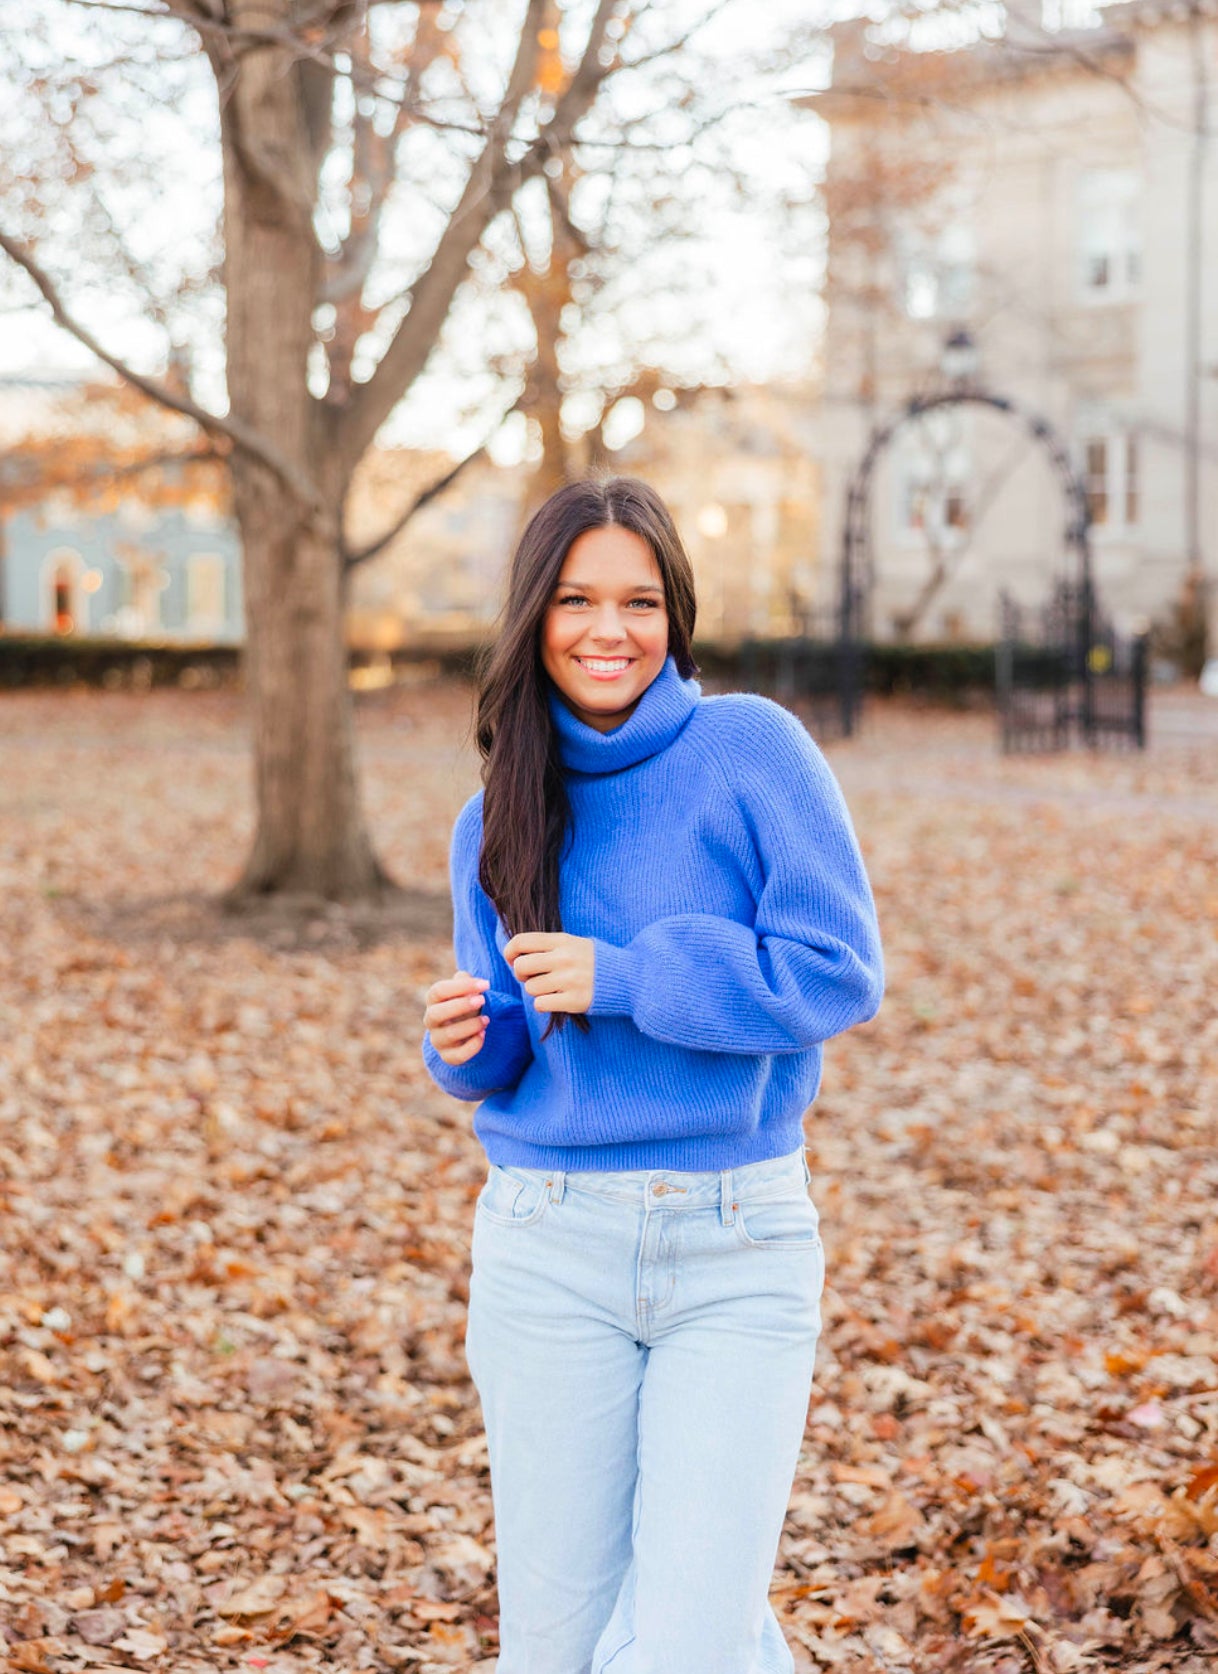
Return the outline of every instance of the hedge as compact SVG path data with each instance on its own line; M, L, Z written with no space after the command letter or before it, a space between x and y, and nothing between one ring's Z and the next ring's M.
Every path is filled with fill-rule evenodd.
M69 686L75 684L123 689L148 689L156 687L210 688L240 684L243 649L238 645L201 642L139 642L116 638L5 633L0 629L0 687ZM871 644L862 647L865 689L883 695L916 693L944 701L961 700L968 692L992 690L995 683L995 646L974 644L920 645ZM357 649L349 654L353 670L388 659L393 668L430 666L439 674L468 678L475 672L477 648L450 642L396 649L388 654ZM747 649L699 642L694 647L695 658L709 681L727 685L740 680ZM784 641L753 642L754 650L778 650Z
M198 642L137 642L115 637L18 634L0 632L0 687L63 686L78 684L111 688L144 689L167 686L212 687L236 683L240 676L241 646Z
M242 679L243 647L239 644L190 641L135 641L121 638L77 635L63 636L5 632L0 628L0 688L89 686L111 689L143 690L168 687L199 689L239 686ZM393 667L429 665L438 673L469 677L473 671L476 653L471 647L444 643L437 646L397 650L388 655ZM385 654L359 648L350 652L351 669L365 668L383 661Z
M862 664L862 682L865 690L878 695L920 694L944 701L959 700L972 691L993 691L996 679L996 647L991 644L905 644L867 643L859 647ZM730 648L709 644L695 644L695 658L708 677L724 682L739 679L749 650L761 660L791 646L792 641L756 640L745 646Z

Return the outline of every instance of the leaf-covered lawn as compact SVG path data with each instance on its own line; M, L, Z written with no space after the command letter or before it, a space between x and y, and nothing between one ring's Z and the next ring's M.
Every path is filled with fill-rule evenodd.
M252 822L241 702L231 694L17 694L0 699L0 1450L0 1619L16 1669L450 1669L495 1656L494 1534L479 1416L461 1353L470 1220L484 1165L468 1117L426 1081L418 1058L420 995L448 966L444 904L448 825L476 778L463 688L423 684L364 701L359 721L369 807L381 853L410 891L386 914L264 912L251 922L224 920L208 899L234 876ZM806 1124L829 1259L825 1338L773 1596L806 1667L857 1669L1204 1669L1218 1650L1218 708L1171 695L1157 698L1158 739L1145 757L1000 759L988 717L876 708L861 739L831 747L874 875L891 985L880 1019L830 1048L824 1093Z

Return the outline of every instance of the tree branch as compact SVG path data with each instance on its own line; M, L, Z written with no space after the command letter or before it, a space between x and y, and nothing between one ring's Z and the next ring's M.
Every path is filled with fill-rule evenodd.
M736 0L718 0L717 4L711 6L683 33L659 48L640 54L638 58L620 60L620 69L632 69L642 67L665 59L682 50L700 32L718 16L733 6Z
M348 572L376 557L392 543L418 512L445 492L470 465L486 454L485 443L455 464L449 472L418 495L399 518L376 540L360 549L353 551L343 546L343 568Z
M338 443L349 468L353 468L379 428L423 368L448 313L453 296L467 271L468 261L486 229L521 184L540 173L547 159L571 144L572 131L594 102L598 88L609 72L601 62L607 27L621 0L598 0L579 66L558 101L552 117L518 160L508 159L507 147L521 104L533 85L539 51L538 33L545 16L545 0L528 0L516 57L500 109L455 210L426 269L412 288L412 302L371 379L356 389L339 424Z
M500 110L486 143L472 169L458 205L447 224L431 260L413 288L411 305L370 380L355 389L338 426L338 445L349 469L353 469L382 423L422 369L439 334L454 295L467 270L468 260L491 219L505 203L505 151L520 105L532 85L539 49L538 34L544 16L545 0L529 0L514 62Z
M893 613L893 624L899 635L906 636L912 633L941 589L959 570L970 551L982 520L1019 463L1029 454L1031 444L1025 436L1018 436L1003 458L988 475L968 509L968 523L962 539L953 547L945 544L934 529L925 530L931 561L930 573L912 604L904 610ZM937 490L947 485L941 473L930 485Z
M149 472L171 468L225 463L225 454L210 445L196 450L159 452L134 460L119 462L96 459L63 475L50 473L18 455L11 470L0 469L0 484L7 495L29 501L46 493L83 493L104 483L128 481Z
M140 373L109 351L69 313L49 274L21 244L0 229L0 248L31 278L49 306L55 322L130 385L164 407L190 418L209 435L226 438L231 444L269 468L304 505L311 506L319 500L316 488L271 442L235 418L215 415L183 394L179 394L157 380Z
M354 296L357 304L378 252L382 214L397 176L399 140L414 117L413 97L404 97L396 106L392 127L382 134L370 114L363 111L357 97L351 123L350 226L338 254L327 262L319 300L337 305ZM411 92L443 49L445 37L428 13L423 13L410 51L408 82ZM350 67L347 75L352 87L374 89L371 46L366 19L349 47ZM366 207L360 208L356 200L360 186L367 191Z
M580 64L558 103L553 117L534 147L548 140L546 154L553 148L554 137L558 135L563 143L569 143L574 128L591 107L600 85L610 73L609 67L601 64L601 54L607 38L607 27L618 8L619 0L598 0L597 9L591 24Z

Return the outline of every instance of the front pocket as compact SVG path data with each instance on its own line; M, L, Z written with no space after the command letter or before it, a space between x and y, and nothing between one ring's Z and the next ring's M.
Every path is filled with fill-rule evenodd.
M530 1171L511 1169L491 1164L476 1204L476 1212L496 1224L519 1227L531 1225L541 1217L549 1200L549 1180L543 1175L534 1176Z
M777 1249L814 1249L820 1245L818 1210L805 1190L775 1199L754 1201L742 1200L736 1209L734 1219L741 1240L751 1247Z

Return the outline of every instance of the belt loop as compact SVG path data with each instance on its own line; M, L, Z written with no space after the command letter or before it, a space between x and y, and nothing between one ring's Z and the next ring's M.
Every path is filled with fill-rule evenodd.
M807 1155L807 1149L806 1145L802 1145L800 1151L801 1161L802 1161L805 1184L811 1184L812 1176Z
M720 1205L721 1221L724 1226L732 1226L734 1219L733 1214L734 1206L732 1194L732 1170L723 1168L720 1172Z
M550 1171L548 1182L550 1189L550 1198L553 1203L561 1203L565 1192L566 1171L560 1170Z

